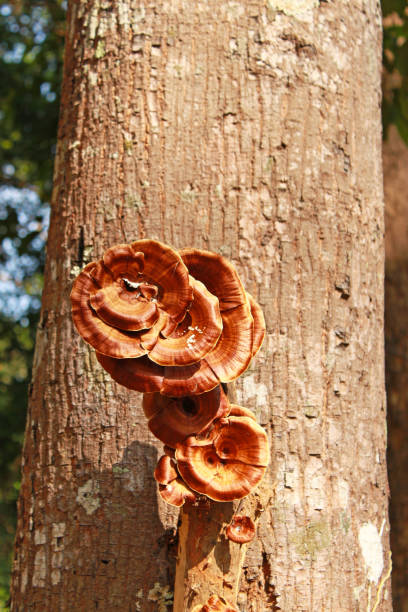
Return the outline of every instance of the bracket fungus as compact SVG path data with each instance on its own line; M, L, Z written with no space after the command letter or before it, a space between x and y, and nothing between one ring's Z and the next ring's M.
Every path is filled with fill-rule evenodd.
M253 420L247 417L233 417L221 418L214 422L211 430L206 438L202 439L192 436L177 444L175 456L178 471L182 478L191 489L216 501L230 501L244 497L250 493L263 477L269 460L269 452L266 432Z
M148 426L151 432L168 447L175 448L177 443L181 442L189 436L199 434L206 430L215 419L227 416L229 412L229 401L219 384L215 389L199 395L176 398L167 397L157 393L143 395L143 407L145 415L148 420Z
M249 494L264 475L268 461L268 445L266 433L257 423L252 412L245 408L230 404L220 384L233 381L247 369L253 356L258 352L265 334L265 323L261 308L245 290L233 265L220 255L199 249L184 249L179 252L156 240L139 240L130 244L119 244L108 249L99 261L88 264L74 281L71 296L73 320L80 336L95 349L98 361L114 380L125 387L144 393L143 406L151 432L163 442L165 455L161 458L155 472L161 497L171 505L180 506L187 501L195 501L199 493L218 502L239 499Z
M159 461L154 472L154 477L159 485L159 493L164 501L173 506L180 507L186 502L192 503L197 499L197 495L181 480L176 469L174 461L167 455L163 455L159 460Z
M241 515L235 515L226 530L226 535L228 539L236 543L243 544L252 541L255 535L255 527L254 523L250 517Z
M184 249L179 252L156 240L139 240L129 245L119 244L108 249L100 261L88 264L75 280L71 295L73 320L78 331L85 341L95 348L99 362L117 382L131 389L143 392L156 392L175 397L205 393L221 383L233 381L247 369L252 358L260 348L265 330L262 312L258 304L245 290L233 265L221 256L204 250Z

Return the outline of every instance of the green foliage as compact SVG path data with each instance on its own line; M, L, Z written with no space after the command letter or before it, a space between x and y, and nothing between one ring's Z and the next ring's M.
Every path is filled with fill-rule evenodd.
M408 145L408 9L406 0L382 0L382 6L384 18L383 59L384 74L383 83L383 114L384 136L386 137L389 126L394 123L403 139Z
M2 126L0 141L0 179L2 183L20 187L34 187L43 202L49 198L51 188L53 156L55 146L62 64L64 21L65 16L62 2L57 0L39 1L30 1L26 0L3 5L0 15L0 115Z

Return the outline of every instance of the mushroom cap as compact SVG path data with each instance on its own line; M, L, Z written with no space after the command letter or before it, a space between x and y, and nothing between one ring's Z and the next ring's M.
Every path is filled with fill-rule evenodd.
M219 385L219 380L207 363L203 360L189 366L171 367L160 366L149 360L147 356L136 359L116 359L97 352L96 356L102 366L116 382L130 389L146 393L158 392L173 397L177 397L200 394L208 391Z
M232 606L223 598L216 595L212 595L209 599L206 604L202 605L200 604L196 606L192 609L192 612L238 612L237 608Z
M170 505L177 507L181 507L185 503L195 503L197 496L179 477L168 484L166 485L159 484L159 493L163 500Z
M143 395L143 407L150 431L167 446L175 448L176 444L183 441L187 437L201 432L205 429L216 419L227 415L229 411L229 403L221 387L217 386L212 391L198 395L179 398L168 397L157 393Z
M71 294L73 320L81 336L100 353L115 358L137 358L147 353L148 349L142 346L139 332L153 327L160 317L161 310L166 314L166 329L171 330L183 319L191 303L193 290L190 284L188 271L177 252L160 242L151 240L140 240L129 245L121 244L112 247L104 253L102 260L88 264L75 280ZM156 329L157 336L163 329L164 325Z
M210 391L220 383L233 381L246 370L253 356L259 348L264 334L264 323L261 309L250 295L246 293L234 267L220 255L196 249L184 249L180 255L159 241L141 240L128 245L117 245L106 252L102 261L85 268L74 283L73 296L73 312L76 325L82 336L97 349L99 362L118 383L137 391L152 393L156 392L173 397L202 394ZM186 264L197 279L189 276Z
M261 480L265 472L269 459L268 443L266 433L253 419L246 417L230 417L218 419L214 424L207 438L201 440L193 436L176 445L176 452L175 456L179 473L188 486L194 490L207 496L216 501L228 501L245 497Z
M194 278L202 282L210 292L218 298L220 310L222 312L235 308L246 303L246 295L241 281L233 265L225 258L215 253L204 250L188 248L179 251L183 261Z
M230 382L234 380L239 376L247 369L252 358L253 330L253 320L248 304L244 304L233 309L222 312L223 329L220 338L215 347L210 353L205 356L205 360L221 382Z
M167 338L162 333L157 335L155 344L149 350L149 359L160 365L171 366L179 366L190 365L197 362L213 349L221 334L223 324L217 298L208 291L202 283L190 277L190 284L193 289L193 301L189 310L183 319Z
M154 472L154 477L156 481L160 484L166 485L176 479L178 475L176 468L176 464L174 462L169 456L165 454L159 460Z
M255 356L260 349L262 345L265 335L266 329L264 316L261 308L252 295L247 292L246 294L248 299L249 304L254 323L253 330L252 356Z
M256 421L256 417L254 413L249 409L245 407L239 406L235 404L230 404L230 409L229 416L247 417L255 421Z
M100 262L88 264L75 280L71 294L73 320L78 331L85 341L102 353L111 355L116 358L135 357L143 356L147 351L141 347L139 338L134 333L112 327L104 321L98 317L97 313L90 307L89 302L90 297L98 292L107 280L113 278Z
M161 242L154 240L144 239L132 243L131 246L133 250L144 253L144 265L143 272L140 279L158 287L158 294L157 301L159 308L162 308L173 319L179 321L183 319L185 312L192 300L192 290L189 284L189 276L188 271L178 252Z
M198 496L180 479L176 470L174 461L168 455L163 455L159 460L154 473L155 480L159 483L159 493L165 502L177 507L181 507L186 502L194 502Z
M241 544L251 542L255 535L255 526L252 520L249 516L235 515L230 523L227 528L226 533L227 538L232 541Z
M253 355L254 337L253 329L254 323L251 313L250 303L241 281L233 265L220 255L208 251L196 249L182 249L180 254L191 275L203 283L211 293L217 296L222 317L223 329L219 340L215 347L205 358L207 363L221 382L230 382L242 374L248 367Z

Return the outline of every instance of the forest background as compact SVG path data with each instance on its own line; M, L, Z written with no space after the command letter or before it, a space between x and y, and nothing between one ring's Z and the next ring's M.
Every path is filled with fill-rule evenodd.
M60 86L62 74L66 0L15 0L0 7L0 610L6 610L12 549L16 516L16 504L20 483L20 454L25 424L28 390L37 323L41 301L42 275L56 141ZM394 584L396 610L406 610L397 603L402 591L403 576L408 570L406 566L408 541L392 535L401 495L392 492L407 489L407 483L400 482L401 462L401 449L408 426L408 413L401 424L401 403L397 388L407 373L407 354L403 344L393 337L396 333L402 336L408 327L408 296L400 292L397 298L405 304L405 317L399 324L397 332L393 326L386 327L386 358L389 407L389 471L391 490L391 539L394 557ZM403 142L408 146L408 8L405 0L383 0L384 31L383 122L385 143L392 125L396 127ZM390 265L387 281L386 308L392 309L393 287L401 285L408 273L399 266ZM385 163L385 175L396 176L403 154L408 161L408 150L399 143L391 147L390 159ZM387 217L396 219L401 212L393 210ZM398 462L394 457L399 457L400 470L392 470ZM393 534L400 533L397 525ZM393 251L392 259L399 259Z

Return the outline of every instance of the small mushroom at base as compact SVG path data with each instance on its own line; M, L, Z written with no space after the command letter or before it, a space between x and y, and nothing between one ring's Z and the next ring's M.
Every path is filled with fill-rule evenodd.
M251 518L247 516L239 515L235 515L226 530L226 535L228 539L236 543L243 544L252 541L255 535L255 526Z
M196 606L192 609L192 612L238 612L238 609L227 602L224 598L214 595L212 595L209 599L206 604L202 605L200 604Z

